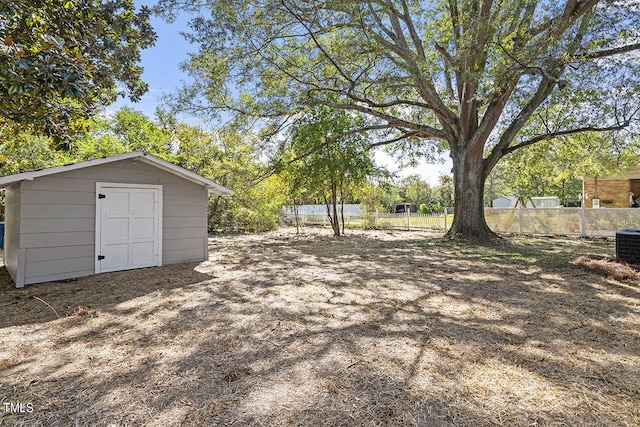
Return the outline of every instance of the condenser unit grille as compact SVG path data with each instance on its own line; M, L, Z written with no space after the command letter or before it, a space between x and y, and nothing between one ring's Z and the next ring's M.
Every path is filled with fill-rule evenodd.
M640 264L640 229L624 229L616 232L616 257L621 261L633 264Z

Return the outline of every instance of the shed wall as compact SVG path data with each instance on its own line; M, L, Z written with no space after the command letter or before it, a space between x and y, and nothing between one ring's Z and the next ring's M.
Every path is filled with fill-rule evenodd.
M162 254L163 264L207 260L207 190L199 185L143 162L129 159L107 164L89 167L22 182L21 246L25 251L25 284L85 276L95 273L95 227L96 181L104 182L163 185L163 229Z
M493 199L492 203L492 207L495 208L510 208L514 206L515 202L515 201L510 199L506 197L501 197L499 198Z
M18 255L20 244L20 235L19 231L20 223L20 183L7 187L5 191L5 231L4 254L4 260L5 266L13 280L17 283L18 279Z

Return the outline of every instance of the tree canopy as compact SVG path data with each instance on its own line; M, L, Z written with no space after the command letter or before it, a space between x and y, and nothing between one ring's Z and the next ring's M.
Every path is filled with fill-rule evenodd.
M277 227L285 199L284 185L280 177L274 176L257 183L255 178L265 166L255 136L230 127L209 132L197 126L181 122L174 117L162 111L158 111L156 121L139 112L125 107L113 114L96 116L88 120L84 130L73 138L68 150L56 150L51 137L24 132L14 133L0 126L0 176L23 172L139 150L148 152L234 190L235 195L227 197L212 197L209 201L209 226L211 230L246 231L269 230ZM3 193L0 191L0 221L3 217Z
M338 236L344 233L344 218L338 204L343 205L350 189L364 184L367 178L375 173L375 166L370 152L366 150L366 141L360 133L347 133L351 128L356 127L359 117L344 111L334 110L325 106L320 106L309 110L296 120L291 129L292 137L289 145L284 145L282 155L287 161L284 173L289 184L290 193L293 199L302 194L308 196L315 195L324 202L334 235Z
M335 1L291 0L216 0L197 4L171 0L160 0L158 10L170 18L181 10L193 14L189 39L201 47L184 66L196 82L184 88L175 101L183 110L208 114L229 111L243 116L278 121L279 126L308 103L352 111L367 117L358 130L371 132L371 145L398 144L429 153L442 149L448 150L453 162L455 194L455 218L450 235L484 240L492 235L484 220L483 197L485 180L499 160L521 148L556 137L588 131L618 131L630 127L637 116L640 85L638 61L640 12L636 2L613 0L510 0L347 0Z
M136 13L132 0L13 0L0 2L0 125L64 138L78 130L78 120L90 117L98 108L113 102L118 95L127 95L133 100L139 100L149 87L141 79L140 50L154 45L156 36L149 22L150 10L144 6Z

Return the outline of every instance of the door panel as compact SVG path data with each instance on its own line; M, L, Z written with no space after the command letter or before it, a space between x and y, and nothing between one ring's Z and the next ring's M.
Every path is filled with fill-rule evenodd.
M136 242L133 246L133 261L134 265L154 265L154 251L153 242Z
M131 208L131 212L137 214L148 214L153 215L154 211L154 194L147 192L143 192L141 191L137 193L136 197L130 200Z
M116 243L119 239L126 242L128 238L129 228L129 220L127 216L116 217L110 216L105 217L105 227L109 232L107 236L110 243ZM113 212L109 215L115 215Z
M109 187L107 183L97 188L102 198L98 199L97 213L99 217L97 221L96 237L99 242L99 254L95 272L105 272L161 265L161 186L125 186Z
M155 229L155 217L133 217L133 239L146 239L153 238Z
M106 258L102 260L103 266L102 271L115 271L128 268L129 263L128 259L129 245L128 243L119 244L115 243L107 244L102 252Z

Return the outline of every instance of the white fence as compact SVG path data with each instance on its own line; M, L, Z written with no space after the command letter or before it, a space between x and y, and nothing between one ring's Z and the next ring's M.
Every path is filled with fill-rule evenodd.
M616 230L625 229L640 229L640 209L625 209L557 208L537 208L533 209L507 208L485 208L485 215L487 223L492 230L498 233L578 236L593 237L615 237ZM379 228L413 230L429 230L445 232L451 225L454 215L436 214L431 215L411 214L385 214L353 215L345 213L345 225L350 228ZM326 214L299 215L300 224L305 225L330 225ZM295 221L293 215L286 215L284 220L292 225Z
M600 237L615 237L616 230L631 228L640 228L640 209L604 208L599 209L585 208L558 208L514 209L486 208L485 217L490 228L497 233L557 235Z
M444 232L450 227L453 215L437 214L431 214L403 213L399 214L385 213L360 214L356 215L344 212L345 227L350 228L367 228L390 229L415 230L425 230L425 229ZM327 214L299 214L298 219L301 225L318 225L329 226L329 220ZM295 224L295 215L289 214L284 216L284 219L287 224Z
M317 204L313 205L307 204L302 205L298 205L296 206L298 214L303 214L310 215L315 214L319 215L321 214L325 214L327 209L326 205L322 204ZM361 204L341 204L337 206L338 211L342 210L345 214L349 213L355 215L361 215ZM289 205L285 205L282 207L284 216L294 215L294 206ZM331 210L332 208L333 204L329 204Z

